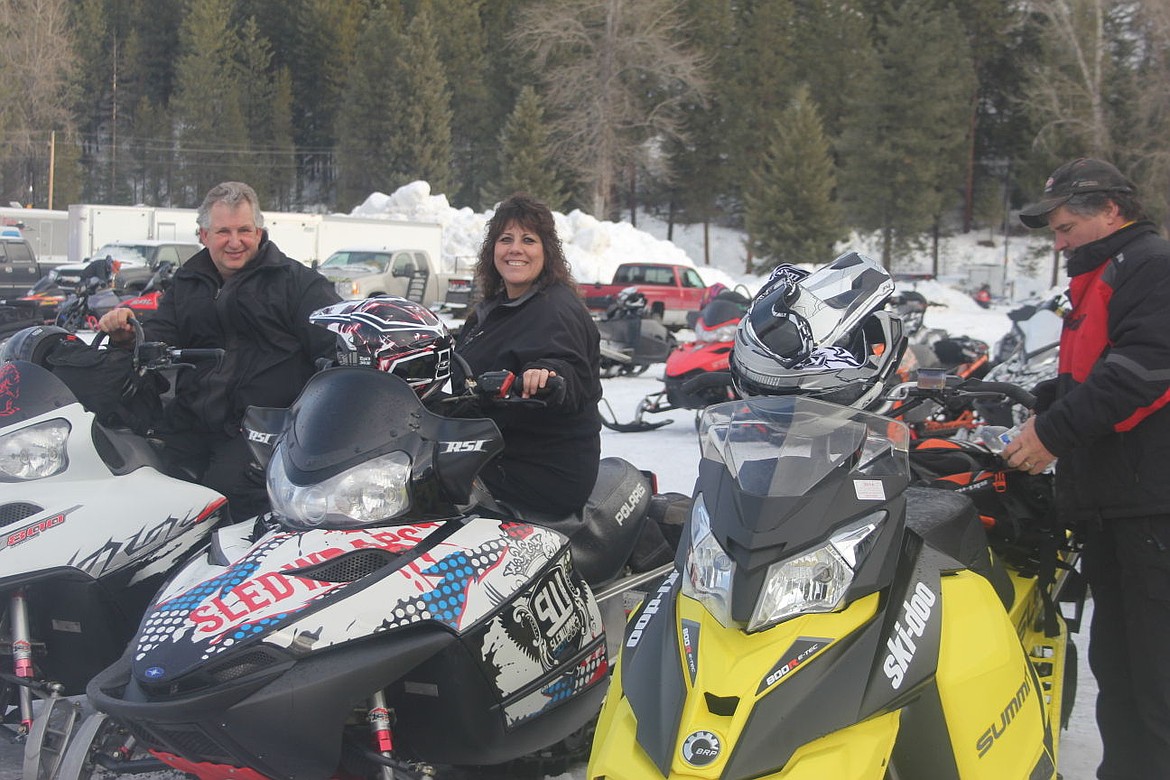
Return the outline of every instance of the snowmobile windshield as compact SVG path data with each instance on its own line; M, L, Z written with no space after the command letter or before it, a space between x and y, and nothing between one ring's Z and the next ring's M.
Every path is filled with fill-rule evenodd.
M741 320L748 308L749 302L743 297L733 293L729 293L716 298L702 310L701 317L702 322L709 330L727 324L737 324Z
M880 416L800 396L772 396L715 405L705 410L700 426L700 444L703 457L723 463L744 493L758 496L795 497L804 495L832 474L850 475L860 499L867 490L877 488L873 481L889 478L904 485L909 478L908 429L904 424Z
M442 417L427 410L407 383L398 376L365 368L338 367L315 374L290 409L286 424L268 466L267 483L273 507L291 526L344 528L392 521L396 518L425 519L451 516L472 498L476 476L485 463L502 449L503 443L499 429L490 419Z
M21 360L15 360L0 364L0 426L8 426L36 417L77 402L76 398L65 384L48 370L35 364Z

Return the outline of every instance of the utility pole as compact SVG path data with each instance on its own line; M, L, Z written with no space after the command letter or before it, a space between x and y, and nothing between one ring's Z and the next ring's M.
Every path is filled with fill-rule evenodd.
M118 108L118 84L117 80L118 74L118 39L115 33L113 44L112 100L111 133L111 163L110 176L111 198L110 202L115 202L113 197L116 190L117 142Z
M53 210L54 188L55 152L55 130L52 130L50 136L49 164L48 181L48 196L47 209Z

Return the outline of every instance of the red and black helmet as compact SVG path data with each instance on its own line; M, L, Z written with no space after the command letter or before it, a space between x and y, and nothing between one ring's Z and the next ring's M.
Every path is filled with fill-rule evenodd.
M337 362L342 365L366 366L397 375L408 382L420 398L426 398L440 389L449 378L454 342L445 325L429 310L417 303L395 296L381 296L372 298L335 304L316 311L310 317L310 321L337 333Z

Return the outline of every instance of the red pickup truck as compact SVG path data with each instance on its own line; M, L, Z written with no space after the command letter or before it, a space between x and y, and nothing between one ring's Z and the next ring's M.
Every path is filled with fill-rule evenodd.
M622 290L632 287L645 296L652 315L658 318L669 328L688 328L687 313L698 310L706 289L706 285L694 267L687 265L663 263L625 263L618 266L611 284L591 283L580 284L580 290L590 311L603 312L611 305Z

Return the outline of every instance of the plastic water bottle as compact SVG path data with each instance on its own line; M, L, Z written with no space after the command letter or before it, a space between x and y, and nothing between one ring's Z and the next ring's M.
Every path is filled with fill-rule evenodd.
M997 454L1001 453L1005 448L1020 432L1020 428L1017 425L1009 429L1003 426L992 426L988 425L981 428L979 432L980 440L988 449Z

